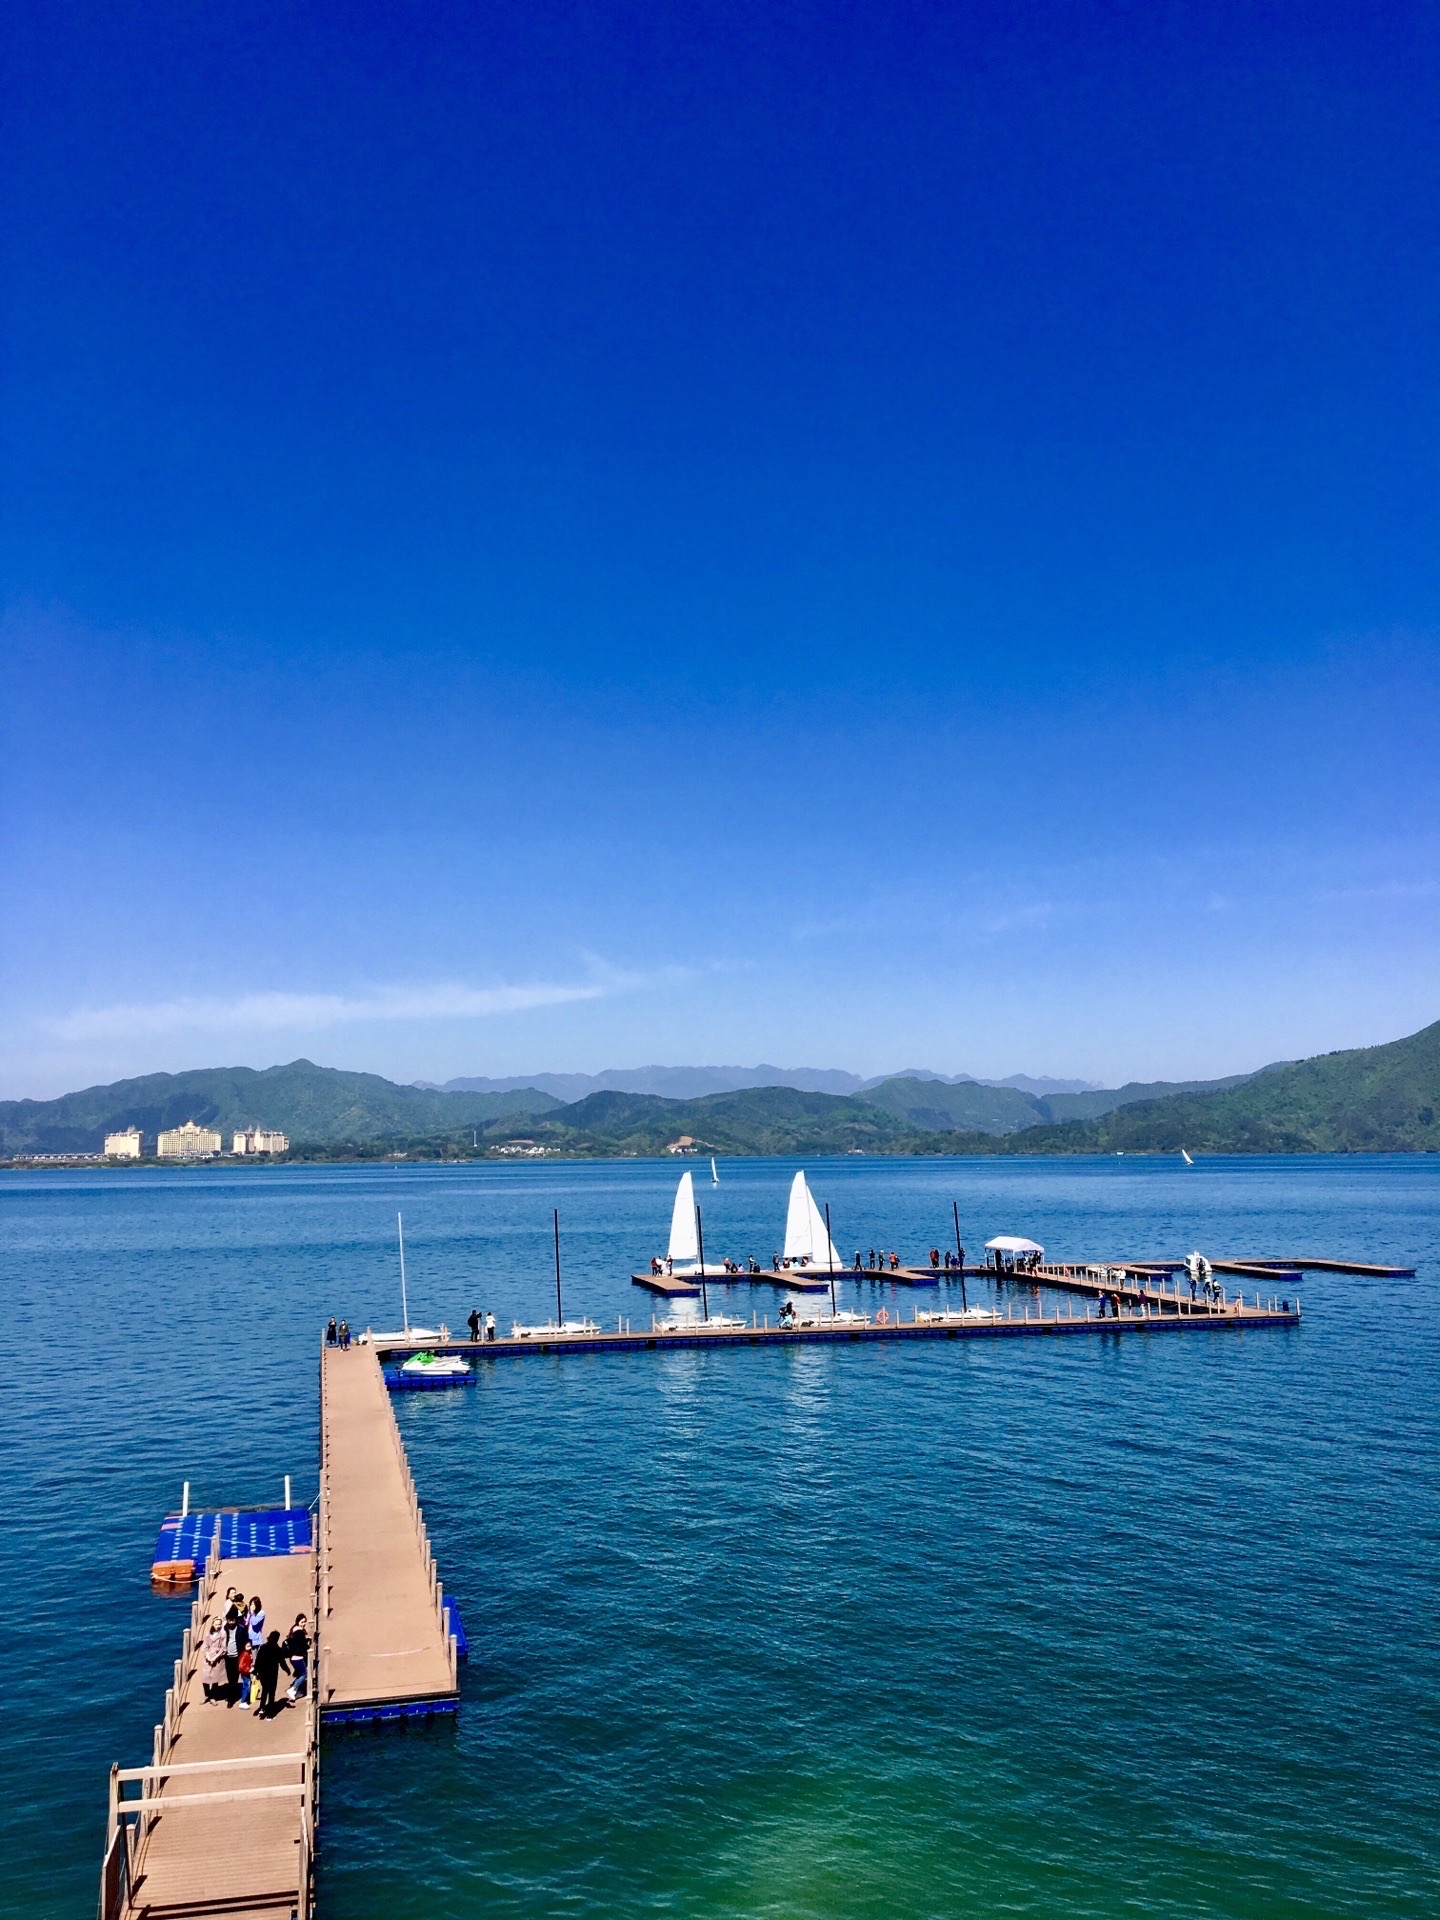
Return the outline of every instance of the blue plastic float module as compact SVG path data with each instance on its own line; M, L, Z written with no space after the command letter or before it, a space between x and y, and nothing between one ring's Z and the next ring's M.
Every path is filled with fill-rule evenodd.
M456 1656L458 1660L468 1660L468 1642L457 1605L453 1597L447 1594L444 1598L443 1603L448 1631L454 1636L456 1643Z
M321 1709L321 1719L324 1726L359 1725L427 1718L442 1715L454 1715L458 1710L458 1702L453 1699L444 1700L409 1702L353 1708Z
M477 1376L472 1368L463 1374L447 1374L433 1376L422 1373L405 1374L400 1363L382 1366L382 1374L388 1388L393 1392L437 1391L476 1386Z
M219 1552L224 1559L273 1557L311 1549L312 1543L311 1515L306 1507L259 1510L168 1514L161 1526L153 1558L156 1564L190 1561L201 1570L215 1544L216 1526L219 1522Z

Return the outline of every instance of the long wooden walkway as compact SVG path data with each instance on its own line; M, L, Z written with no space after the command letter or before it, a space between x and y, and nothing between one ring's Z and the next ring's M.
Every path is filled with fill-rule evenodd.
M307 1698L264 1720L246 1707L206 1701L201 1676L201 1645L207 1620L224 1614L223 1596L233 1584L262 1599L268 1623L286 1634L298 1614L313 1618L315 1560L309 1552L276 1558L209 1561L148 1769L112 1769L110 1824L102 1883L101 1920L285 1920L308 1912L314 1817L315 1702Z
M443 1598L415 1489L375 1349L358 1345L323 1349L321 1368L320 1619L319 1704L326 1721L396 1707L454 1702L458 1695L455 1647L444 1615Z
M802 1310L794 1325L761 1324L758 1317L750 1325L732 1326L699 1318L606 1330L594 1325L565 1332L542 1328L525 1337L503 1337L492 1341L406 1342L398 1336L383 1337L377 1349L383 1359L399 1362L416 1351L440 1351L487 1361L530 1355L641 1352L689 1347L760 1346L886 1342L943 1339L1001 1339L1053 1335L1170 1332L1192 1329L1241 1330L1298 1326L1301 1317L1298 1300L1263 1306L1235 1302L1193 1313L1161 1310L1158 1304L1139 1298L1127 1302L1119 1317L1102 1316L1093 1310L1056 1312L1006 1303L991 1311L917 1310L909 1320L880 1309L864 1323L831 1319L827 1307ZM397 1387L410 1384L397 1376Z
M457 1700L456 1655L418 1501L375 1351L326 1349L321 1364L321 1492L316 1550L282 1556L208 1561L148 1765L111 1771L110 1811L101 1885L99 1920L306 1920L310 1913L319 1722L445 1708ZM248 1709L205 1701L200 1668L204 1630L233 1584L264 1602L268 1625L286 1634L298 1614L312 1623L315 1645L309 1697L263 1721Z

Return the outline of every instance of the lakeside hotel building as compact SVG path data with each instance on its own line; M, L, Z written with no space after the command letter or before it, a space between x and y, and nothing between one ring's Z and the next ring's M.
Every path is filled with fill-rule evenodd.
M140 1130L133 1126L123 1131L106 1134L104 1144L104 1154L106 1158L129 1159L140 1159L142 1151L142 1142Z
M283 1131L252 1127L245 1130L238 1130L233 1133L232 1154L237 1156L286 1153L289 1145L288 1138Z
M187 1121L181 1127L159 1132L157 1140L157 1157L161 1159L195 1159L212 1157L221 1153L221 1135L212 1129L200 1127L194 1121Z

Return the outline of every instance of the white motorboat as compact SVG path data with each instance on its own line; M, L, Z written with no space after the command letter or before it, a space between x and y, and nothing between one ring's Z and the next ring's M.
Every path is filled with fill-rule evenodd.
M658 1332L703 1334L733 1331L747 1328L750 1324L742 1316L718 1314L711 1314L708 1319L702 1318L686 1319L672 1318L654 1323Z
M940 1325L993 1320L996 1316L994 1309L978 1306L961 1309L947 1309L917 1310L915 1315L916 1323L924 1325Z
M512 1321L511 1337L520 1339L577 1337L597 1334L600 1330L597 1323L588 1318L568 1319L561 1322L552 1321L542 1324L528 1325Z

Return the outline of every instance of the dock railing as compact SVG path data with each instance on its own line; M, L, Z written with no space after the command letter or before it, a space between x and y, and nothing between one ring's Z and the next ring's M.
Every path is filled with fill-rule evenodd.
M444 1591L430 1544L417 1491L388 1389L383 1396L390 1441L395 1453L417 1543L420 1548L438 1624L446 1650L451 1688L458 1690L458 1637L450 1630L444 1604ZM330 1493L328 1462L330 1454L329 1418L324 1387L324 1363L322 1350L321 1381L321 1479L317 1558L317 1638L321 1630L322 1615L330 1615L332 1591L328 1520ZM314 1670L319 1677L318 1651Z
M220 1521L217 1515L213 1539L166 1695L162 1719L154 1728L151 1764L136 1768L111 1767L106 1842L102 1865L99 1920L120 1920L139 1870L146 1841L160 1815L199 1805L299 1796L300 1804L298 1915L309 1914L313 1863L317 1757L315 1687L317 1646L312 1653L304 1746L302 1752L211 1761L172 1762L191 1660L204 1636L205 1622L219 1602ZM300 1767L300 1779L277 1786L247 1786L190 1794L161 1792L168 1781L182 1777L286 1765ZM139 1783L139 1797L126 1797L125 1788Z
M162 1762L135 1768L111 1767L106 1845L98 1920L119 1920L142 1858L144 1839L156 1819L190 1808L281 1799L298 1800L300 1823L296 1912L302 1916L309 1914L314 1850L315 1779L314 1698L309 1699L305 1744L299 1752L177 1763ZM238 1784L191 1793L161 1791L169 1782L219 1774L234 1775ZM279 1768L298 1768L298 1779L277 1784L239 1785L247 1775ZM125 1787L139 1784L139 1797L126 1797Z

